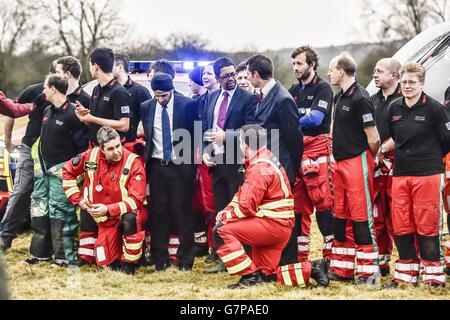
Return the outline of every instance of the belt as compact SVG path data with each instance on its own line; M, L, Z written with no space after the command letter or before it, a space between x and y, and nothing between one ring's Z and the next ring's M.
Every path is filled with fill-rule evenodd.
M167 166L171 164L173 164L173 162L169 160L169 161L161 159L154 158L150 159L154 162L156 162L160 164L162 166Z

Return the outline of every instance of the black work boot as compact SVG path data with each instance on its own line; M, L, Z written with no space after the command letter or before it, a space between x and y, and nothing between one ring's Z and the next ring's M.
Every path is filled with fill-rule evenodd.
M315 280L317 284L317 287L321 287L326 288L329 284L329 280L327 272L328 272L328 268L327 259L319 259L321 260L316 260L312 262L311 277L311 278Z
M219 258L218 256L215 248L212 248L211 253L209 253L204 262L207 264L211 264L217 262L218 258Z
M7 250L11 248L13 238L12 237L2 236L0 238L0 251L4 253L6 253Z
M261 283L263 283L262 275L261 271L257 271L247 275L242 276L238 283L230 285L227 286L228 289L243 289L248 287L257 285Z
M28 265L33 265L45 262L48 262L52 259L48 258L37 258L33 256L31 256L22 262Z
M136 264L127 263L123 263L121 266L120 271L128 275L134 275L135 273L136 268Z
M221 259L218 259L218 263L214 267L207 269L202 272L205 274L213 274L221 272L226 272L227 270L224 264Z
M329 273L328 271L328 278L330 281L334 281L348 283L354 283L354 279L352 278L346 278L338 275L330 271Z
M385 277L390 275L390 269L389 265L381 267L380 268L381 277Z
M393 280L385 284L380 288L382 289L395 289L399 287L399 283L395 281L394 282Z
M105 267L109 269L112 271L121 271L121 265L120 260L116 260L114 261L110 264Z
M450 276L450 267L446 267L444 270L444 273L449 276Z

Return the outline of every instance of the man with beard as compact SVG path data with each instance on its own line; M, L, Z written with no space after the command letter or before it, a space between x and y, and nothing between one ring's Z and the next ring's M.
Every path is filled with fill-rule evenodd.
M216 60L214 64L214 72L222 88L210 94L206 97L205 106L205 115L203 118L203 127L204 139L203 148L203 161L211 170L213 174L213 190L216 212L223 210L229 203L238 189L240 181L239 171L239 167L243 157L241 150L239 149L238 136L236 133L242 126L253 122L257 103L257 97L236 85L236 69L233 61L225 56ZM218 268L209 269L204 272L210 273L217 272L226 269L220 261Z
M310 238L311 216L315 209L318 226L324 238L323 249L323 257L330 259L333 237L332 190L332 174L334 170L334 160L332 156L332 138L330 133L331 113L333 102L333 93L330 85L318 76L316 72L319 66L319 58L316 50L308 46L303 46L294 50L291 55L295 75L298 80L297 84L292 85L289 91L296 102L300 115L300 123L304 136L304 152L302 158L300 174L295 183L293 191L295 203L296 223L300 225L300 234L297 239L298 245L298 262L307 261L310 249Z

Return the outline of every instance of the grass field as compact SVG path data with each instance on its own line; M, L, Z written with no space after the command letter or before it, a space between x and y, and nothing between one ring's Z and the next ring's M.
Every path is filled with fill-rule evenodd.
M79 270L53 269L47 263L27 268L22 262L28 255L28 248L30 240L30 234L24 234L13 242L13 247L5 258L7 267L9 291L12 299L60 299L69 300L84 299L88 300L105 299L188 299L201 300L214 299L229 300L238 299L285 300L308 299L338 299L342 300L357 299L383 299L387 300L400 299L408 300L423 299L443 299L450 300L450 291L449 286L436 292L430 292L423 284L417 288L410 287L388 291L337 283L332 283L328 289L302 288L290 288L271 283L244 290L232 290L224 289L227 285L238 281L239 277L231 277L224 273L216 275L203 275L202 270L210 266L203 263L204 258L197 258L192 272L181 272L174 268L170 268L164 272L160 273L155 272L154 267L139 268L135 276L128 276L121 273L107 270L98 270L92 267L84 267ZM321 242L315 222L313 222L312 248L311 259L320 258L320 250ZM16 120L14 130L20 129L27 124L27 116ZM0 138L3 134L3 124L4 118L0 115ZM382 283L390 280L383 278Z
M423 285L417 288L410 287L393 290L371 289L365 286L360 287L332 282L328 289L304 288L288 288L274 283L266 284L243 290L233 290L225 289L226 285L236 282L239 277L231 277L224 273L216 275L203 275L202 270L208 266L203 262L204 258L197 258L192 272L182 272L172 267L161 273L155 272L154 267L145 267L138 270L135 276L128 276L121 273L108 270L98 270L93 267L84 267L78 270L54 269L47 263L27 268L21 261L27 257L30 234L24 234L13 242L13 247L6 256L9 288L12 299L58 299L69 300L84 299L88 300L107 299L165 299L186 299L201 300L218 299L222 300L245 299L267 300L328 299L344 300L355 299L384 299L388 300L401 299L407 300L426 299L450 299L450 286L436 292L431 292ZM320 258L320 243L316 224L313 228L314 232L313 237L311 258ZM382 283L389 281L383 278Z

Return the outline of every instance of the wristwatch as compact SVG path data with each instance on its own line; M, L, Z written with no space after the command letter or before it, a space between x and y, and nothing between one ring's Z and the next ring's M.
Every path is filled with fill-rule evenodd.
M383 144L380 148L380 151L384 156L387 152L387 150L386 150L384 145Z

